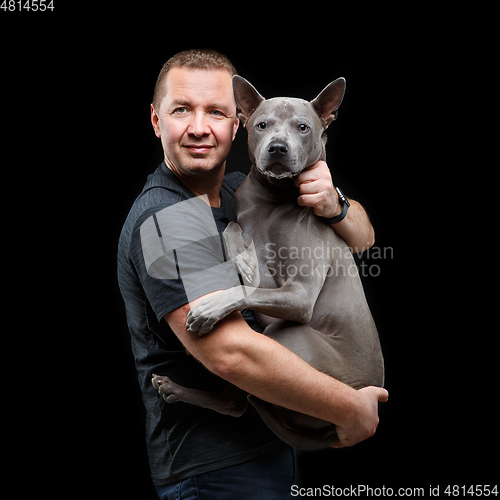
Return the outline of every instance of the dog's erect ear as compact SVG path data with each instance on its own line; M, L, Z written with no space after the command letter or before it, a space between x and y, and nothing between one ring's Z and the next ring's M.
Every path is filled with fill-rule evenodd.
M233 89L235 101L238 109L237 115L245 127L247 121L258 106L264 99L250 83L242 77L235 75L232 80L233 82Z
M326 129L330 123L337 118L338 110L343 98L345 90L346 82L344 78L340 77L328 85L311 103Z

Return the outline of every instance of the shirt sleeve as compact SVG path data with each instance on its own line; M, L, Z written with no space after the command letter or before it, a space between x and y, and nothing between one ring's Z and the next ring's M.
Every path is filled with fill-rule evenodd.
M169 312L208 293L233 287L240 284L236 270L230 261L226 262L222 239L218 231L210 206L199 198L193 198L168 206L160 206L147 210L138 220L133 231L130 253L131 259L145 293L159 321Z

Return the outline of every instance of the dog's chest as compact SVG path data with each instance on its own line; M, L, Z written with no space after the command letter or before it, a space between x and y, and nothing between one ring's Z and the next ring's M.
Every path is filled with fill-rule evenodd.
M322 241L329 234L324 224L318 223L318 219L309 208L299 206L294 202L277 205L263 204L249 208L238 216L238 221L244 232L250 235L254 243L259 263L260 281L259 288L275 288L281 286L300 272L304 273L314 267L314 250L318 241Z

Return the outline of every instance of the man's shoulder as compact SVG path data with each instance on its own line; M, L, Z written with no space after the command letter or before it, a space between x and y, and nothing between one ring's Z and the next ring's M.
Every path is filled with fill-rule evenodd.
M175 204L187 196L181 186L168 176L164 172L161 165L153 173L149 175L141 192L135 200L124 222L120 238L119 247L126 247L125 253L128 253L128 248L135 229L140 224L146 219L157 212L162 210L171 205Z
M190 193L187 187L162 163L158 167L155 172L149 175L142 191L140 197L155 195L154 197L153 203L158 200L162 202L169 201L175 202L182 198L190 197Z
M138 219L143 219L169 206L174 205L184 200L188 199L193 196L186 187L167 169L161 164L154 173L150 174L141 192L134 202L128 218L132 220L134 226Z

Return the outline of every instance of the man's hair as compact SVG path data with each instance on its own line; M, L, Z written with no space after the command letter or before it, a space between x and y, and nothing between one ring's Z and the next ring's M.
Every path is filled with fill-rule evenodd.
M178 53L169 59L163 66L158 76L154 90L153 101L154 108L158 111L164 92L165 82L167 74L173 67L186 67L196 69L224 69L228 71L231 77L237 74L236 69L227 57L213 50L205 49L192 49Z

